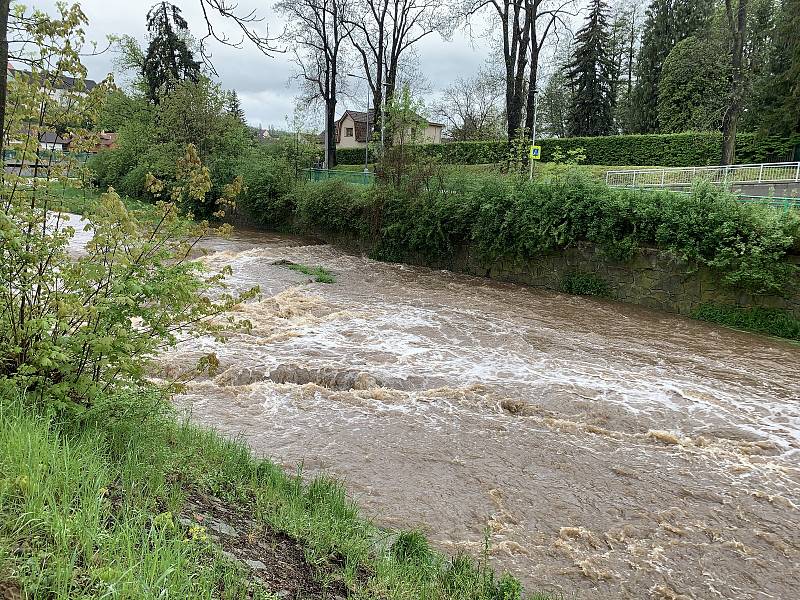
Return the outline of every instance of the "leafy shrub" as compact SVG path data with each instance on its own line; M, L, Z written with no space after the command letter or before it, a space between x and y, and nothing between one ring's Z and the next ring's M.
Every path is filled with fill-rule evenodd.
M307 230L357 236L372 243L374 257L395 262L419 255L431 263L446 263L462 248L472 244L482 261L490 264L502 259L521 262L586 241L595 244L610 260L621 262L631 259L640 247L656 247L669 251L676 258L717 270L726 286L759 294L789 294L797 285L797 267L785 259L800 241L800 219L795 213L739 202L725 191L708 184L697 185L690 194L614 189L572 170L561 177L531 182L524 178L490 176L431 178L416 194L384 184L368 190L336 180L304 185L292 194L297 216Z
M193 236L202 234L202 228L191 227L179 217L172 204L159 204L156 225L141 223L128 212L115 192L104 194L97 205L85 215L85 228L93 233L83 255L73 260L67 246L76 229L61 216L48 216L46 198L42 209L28 195L36 192L16 192L4 201L0 219L0 281L5 282L0 293L0 386L25 389L30 397L47 400L64 409L86 410L99 395L143 384L148 362L158 348L175 342L177 335L192 328L219 328L206 320L229 309L239 299L223 292L214 302L209 295L219 292L223 275L203 276L201 264L185 259Z
M691 316L697 319L720 324L732 327L800 341L800 320L783 310L757 307L748 308L736 306L705 304L693 312Z
M447 261L470 237L470 227L475 209L474 199L467 179L434 180L416 194L389 186L378 186L373 191L373 211L379 215L377 222L378 242L373 252L376 258L391 261L399 261L411 254L416 254L438 261Z
M602 297L610 297L611 293L608 283L598 276L591 273L572 272L565 275L562 279L560 287L562 291L569 294Z
M291 202L296 206L296 217L302 229L326 233L352 235L358 237L365 236L369 231L368 215L368 196L369 190L348 184L338 179L331 179L321 182L309 182L299 186L292 194Z
M295 208L289 193L295 185L295 181L292 170L286 158L278 153L268 153L259 149L252 149L246 156L240 159L236 167L236 173L242 176L245 188L239 200L241 209L260 223L270 225L285 223L290 220Z

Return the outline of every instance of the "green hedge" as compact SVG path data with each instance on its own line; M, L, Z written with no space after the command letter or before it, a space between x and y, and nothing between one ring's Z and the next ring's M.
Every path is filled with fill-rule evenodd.
M720 164L722 139L719 132L704 132L698 133L562 138L541 139L543 161L550 162L556 150L564 153L573 149L582 148L586 157L585 164L610 165L699 166ZM477 141L422 145L421 149L426 156L439 160L445 164L483 164L500 162L508 156L509 146L508 141ZM800 134L788 138L759 136L750 132L737 135L737 163L777 162L794 160L800 141ZM342 164L358 164L364 161L364 149L345 149L337 151L337 161Z

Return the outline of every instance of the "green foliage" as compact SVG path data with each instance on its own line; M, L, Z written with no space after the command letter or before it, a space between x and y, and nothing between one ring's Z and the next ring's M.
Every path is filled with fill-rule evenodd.
M147 14L147 31L150 39L142 67L142 73L147 89L148 99L154 103L159 103L162 97L179 81L186 80L197 82L200 76L200 63L195 60L187 40L189 30L187 21L182 17L180 8L162 0L154 5Z
M419 115L422 105L412 97L409 87L405 85L400 94L395 95L386 107L387 127L386 136L393 142L387 146L384 154L380 159L377 171L384 180L391 181L394 186L410 189L417 187L420 180L425 178L430 173L431 161L423 159L420 155L420 142L422 133L428 122Z
M548 138L536 142L542 146L542 162L551 162L558 151L563 154L581 148L585 156L585 163L590 165L691 166L719 165L722 146L722 135L717 132L691 132L674 134L631 135L564 138ZM438 160L442 165L453 164L473 165L505 162L509 158L510 146L507 140L495 141L459 142L420 145L417 156ZM792 160L795 146L800 145L800 135L785 137L740 133L737 137L736 159L738 163L776 162ZM350 149L336 151L341 164L358 164L363 161L363 151L351 153Z
M313 267L303 264L290 263L286 265L287 268L304 274L313 277L316 282L330 284L335 282L335 278L333 274L323 267L319 266Z
M757 307L749 308L734 306L706 304L694 311L691 316L697 319L720 324L739 329L800 341L800 320L783 310Z
M758 130L775 135L787 135L800 133L800 37L797 33L800 29L800 0L782 0L774 22L767 63L760 76L756 78L753 89L755 102L752 112L758 117L754 125Z
M241 158L235 170L243 178L244 190L239 200L239 205L243 213L247 215L258 223L266 225L279 225L289 220L294 210L289 194L296 182L292 167L284 154L262 147L253 147Z
M295 207L295 216L297 224L302 229L330 234L348 236L356 238L364 235L369 231L368 190L349 184L337 179L331 179L323 182L307 183L298 187L291 195L290 201Z
M637 83L633 93L633 130L642 133L653 133L661 130L658 107L659 102L662 65L673 48L680 41L701 31L703 37L713 10L713 2L706 0L652 0L647 8L640 49L637 62Z
M237 167L253 145L246 127L229 110L228 96L221 88L206 78L200 78L197 82L183 81L175 84L170 90L162 93L158 106L150 106L144 98L134 95L121 98L117 96L112 105L125 106L127 116L118 127L117 149L99 153L89 161L95 183L105 189L111 186L128 196L153 199L146 188L146 174L151 173L170 187L177 185L176 162L185 155L186 147L190 144L196 148L201 161L208 166L211 179L210 203L198 203L191 208L201 217L208 217L214 202L222 197L226 185L237 175Z
M568 114L571 98L567 79L562 70L558 70L549 77L539 100L538 107L541 131L547 137L565 138L568 134Z
M592 0L585 25L576 35L574 57L566 69L572 91L568 130L572 136L590 136L607 135L613 132L613 115L615 99L612 91L613 81L616 77L616 68L611 59L611 39L608 21L608 5L602 0Z
M188 230L171 205L162 204L156 226L141 223L126 210L117 194L111 191L87 215L83 228L92 234L84 254L74 259L67 248L76 228L59 215L48 217L48 198L34 204L29 193L16 193L3 200L3 211L0 215L0 279L3 283L0 301L0 383L26 388L32 397L54 402L61 408L76 410L90 405L99 394L140 384L145 378L148 362L157 348L174 343L180 333L215 316L229 309L238 299L223 293L215 302L208 297L222 285L222 275L203 276L200 264L185 259L194 237L204 232Z
M662 67L658 101L658 111L660 130L666 133L676 133L686 131L710 131L718 128L727 103L730 66L727 62L720 62L720 58L726 51L725 41L691 36L677 43L667 57Z
M788 293L797 283L797 268L785 259L800 241L800 221L794 213L740 202L726 192L709 184L696 186L691 194L613 189L574 171L532 182L524 178L491 176L475 177L443 176L431 178L415 195L388 185L378 185L369 191L337 181L304 185L293 197L297 205L295 219L307 230L359 238L372 244L374 257L395 262L422 256L426 262L447 266L460 250L471 244L487 265L502 260L522 262L584 242L595 244L612 261L628 261L640 247L658 247L693 265L705 265L717 271L725 285L757 294Z
M598 276L592 273L573 272L565 275L562 279L560 287L561 291L569 294L602 297L610 297L612 295L607 282Z

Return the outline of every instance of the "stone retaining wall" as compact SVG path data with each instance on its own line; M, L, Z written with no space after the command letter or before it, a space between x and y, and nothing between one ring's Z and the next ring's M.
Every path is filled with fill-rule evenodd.
M586 243L525 262L504 261L488 264L482 262L470 248L465 248L446 264L434 264L419 257L408 257L408 262L510 282L557 290L561 288L564 277L573 273L590 273L606 282L614 299L657 309L688 315L703 304L723 304L745 306L756 306L784 309L800 319L800 292L786 298L771 296L757 296L733 290L723 285L719 275L706 267L698 267L677 259L668 253L653 249L643 249L630 261L620 263L609 260L598 248ZM794 264L800 264L800 257L791 257Z

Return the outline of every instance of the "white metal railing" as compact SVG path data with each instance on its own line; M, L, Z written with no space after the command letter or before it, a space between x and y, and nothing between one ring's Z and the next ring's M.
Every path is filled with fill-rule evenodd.
M744 184L800 182L800 162L773 163L698 167L686 167L606 171L606 184L613 187L662 187L691 185L695 180L703 179L720 184Z

